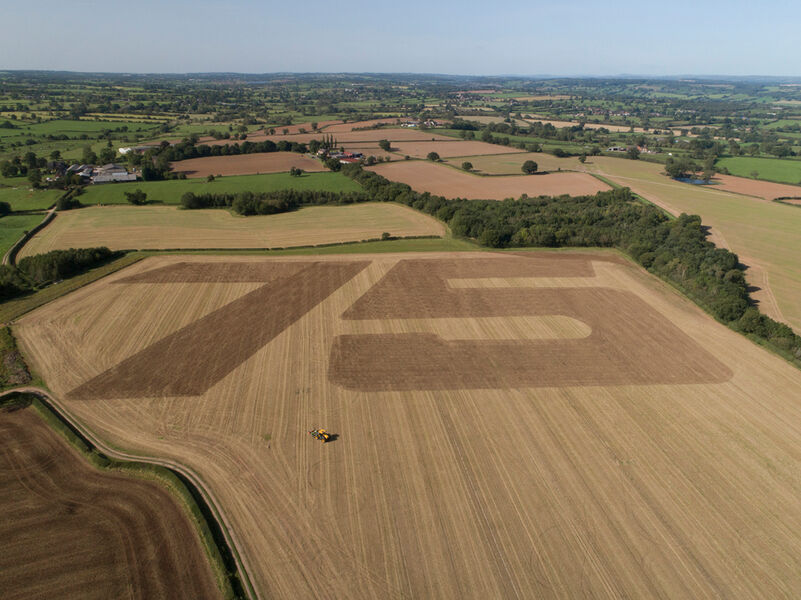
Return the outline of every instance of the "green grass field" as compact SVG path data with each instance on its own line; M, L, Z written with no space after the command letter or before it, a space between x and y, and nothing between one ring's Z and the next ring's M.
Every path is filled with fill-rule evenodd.
M148 200L168 204L179 204L181 196L186 192L203 193L235 193L247 191L258 192L266 192L286 189L342 192L361 191L361 186L339 173L324 173L305 174L301 177L292 177L287 173L235 176L226 176L209 183L204 179L196 179L107 184L88 187L83 195L78 197L82 204L126 204L125 192L140 189L147 193Z
M801 161L770 158L740 157L730 157L718 160L716 166L726 168L733 175L751 178L754 171L758 172L758 179L793 184L801 183Z
M0 257L4 255L22 236L24 232L32 229L44 219L44 214L26 214L20 215L10 214L0 218Z
M63 192L62 190L40 190L32 191L24 178L19 178L19 187L14 188L8 187L0 187L0 202L9 202L13 211L43 210L48 208L55 203Z

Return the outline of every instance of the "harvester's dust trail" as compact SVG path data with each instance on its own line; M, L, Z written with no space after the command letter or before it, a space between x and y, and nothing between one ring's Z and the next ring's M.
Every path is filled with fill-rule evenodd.
M252 568L250 578L263 597L327 596L346 598L796 597L801 594L801 423L801 372L719 323L661 281L612 252L434 253L285 257L164 256L149 258L24 316L16 327L20 345L67 411L114 447L178 462L199 475L214 495ZM334 443L319 444L306 432L320 425L339 436ZM173 352L156 351L170 339L183 339Z

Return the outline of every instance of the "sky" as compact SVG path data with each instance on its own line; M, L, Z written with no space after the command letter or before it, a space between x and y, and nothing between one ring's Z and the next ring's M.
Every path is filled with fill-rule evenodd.
M0 69L30 69L148 73L221 72L258 73L285 72L402 72L474 75L557 75L566 76L635 74L648 75L756 75L801 76L801 3L797 0L637 0L550 0L509 0L498 2L487 0L378 2L317 0L274 1L214 0L139 0L132 2L81 0L37 0L33 2L3 2L0 12L4 24L0 44Z

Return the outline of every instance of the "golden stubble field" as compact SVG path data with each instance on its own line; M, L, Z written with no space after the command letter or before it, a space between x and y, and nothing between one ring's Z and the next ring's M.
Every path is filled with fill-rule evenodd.
M173 206L117 206L87 207L77 211L63 212L47 227L33 237L20 253L20 258L59 249L104 246L114 249L129 249L135 245L137 249L198 248L255 248L286 247L357 241L380 237L384 231L394 236L445 236L446 228L442 223L424 214L402 205L387 203L365 203L343 206L313 206L294 211L272 215L238 216L227 210L214 209L183 210Z
M714 321L665 285L613 253L531 252L288 257L152 257L23 317L15 328L23 350L69 413L113 445L141 454L168 457L195 470L214 491L249 563L255 585L263 598L329 597L358 598L794 597L801 593L801 443L801 372ZM324 446L305 433L322 426L339 437Z

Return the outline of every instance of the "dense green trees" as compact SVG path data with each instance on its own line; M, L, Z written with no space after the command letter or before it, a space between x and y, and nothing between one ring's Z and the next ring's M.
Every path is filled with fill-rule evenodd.
M142 189L137 189L131 192L128 191L124 192L127 200L130 204L139 206L147 204L147 195Z
M112 251L105 247L80 249L59 250L23 258L16 266L0 265L0 300L10 299L32 291L36 288L74 275L118 257L123 253Z

